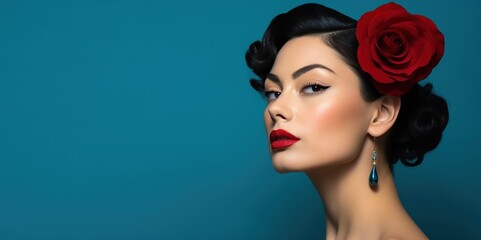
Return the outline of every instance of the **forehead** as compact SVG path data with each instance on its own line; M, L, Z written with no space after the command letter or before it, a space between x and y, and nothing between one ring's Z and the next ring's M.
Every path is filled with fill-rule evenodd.
M329 46L325 44L321 36L319 35L308 35L294 38L288 41L281 49L276 57L271 73L280 74L290 74L294 71L304 66L316 63L321 64L337 72L350 71L349 67L342 59L336 51Z

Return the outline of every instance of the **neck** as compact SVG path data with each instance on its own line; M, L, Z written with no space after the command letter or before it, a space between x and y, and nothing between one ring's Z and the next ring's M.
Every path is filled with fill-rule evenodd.
M326 233L326 239L345 239L362 236L366 239L380 239L384 233L389 231L394 219L405 220L404 222L412 222L411 218L406 213L399 199L393 177L387 161L377 161L377 169L379 181L376 187L371 187L368 180L372 165L371 155L373 147L372 143L368 141L365 145L360 155L357 160L341 165L334 166L308 171L307 174L319 193L324 205L327 226ZM378 151L378 159L386 155Z

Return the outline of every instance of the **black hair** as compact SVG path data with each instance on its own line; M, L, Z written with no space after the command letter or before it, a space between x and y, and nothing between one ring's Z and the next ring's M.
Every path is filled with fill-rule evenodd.
M319 34L325 43L339 53L343 59L359 77L361 81L361 94L366 102L371 102L384 95L374 87L372 77L361 69L357 57L358 42L356 38L356 29L357 21L333 9L314 3L308 3L294 8L288 12L280 14L273 18L265 32L261 41L255 41L249 47L245 55L247 65L260 79L251 79L250 84L257 91L262 92L264 88L264 82L273 65L278 52L287 41L293 38L306 35ZM434 149L439 143L449 118L447 103L442 97L435 95L432 91L432 84L427 84L423 86L416 84L408 93L401 97L401 108L397 120L390 130L387 145L387 156L391 164L401 161L404 165L413 166L419 165L423 160L426 153Z

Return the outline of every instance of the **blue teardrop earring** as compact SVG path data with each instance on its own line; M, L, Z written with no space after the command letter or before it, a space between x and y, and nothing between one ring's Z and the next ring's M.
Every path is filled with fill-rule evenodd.
M373 141L374 143L374 148L372 154L372 168L371 172L369 176L369 183L372 187L376 187L378 182L378 176L376 168L376 164L377 154L375 146L375 137Z

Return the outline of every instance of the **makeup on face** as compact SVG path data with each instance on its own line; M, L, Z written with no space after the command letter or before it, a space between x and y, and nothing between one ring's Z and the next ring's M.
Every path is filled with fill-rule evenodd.
M281 129L276 129L278 130L272 130L269 137L271 145L272 150L279 149L284 149L289 147L296 143L296 142L300 140L300 138L299 138L285 130Z
M269 146L274 167L280 172L301 171L350 161L358 155L359 140L364 138L370 121L369 113L370 103L363 100L360 89L360 80L354 71L339 56L336 51L327 45L317 36L305 36L289 40L279 52L273 66L264 83L264 92L267 103L264 113L264 120Z

